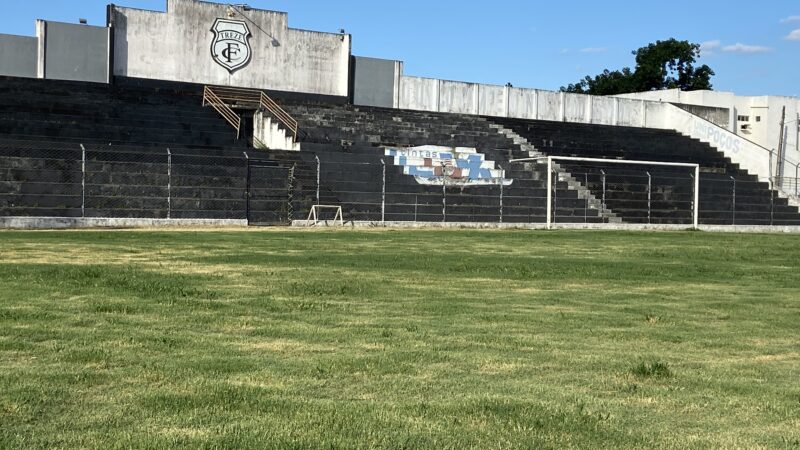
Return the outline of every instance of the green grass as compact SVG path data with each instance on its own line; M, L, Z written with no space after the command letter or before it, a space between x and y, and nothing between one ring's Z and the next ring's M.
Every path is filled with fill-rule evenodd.
M800 448L800 237L789 236L658 233L480 231L179 231L0 232L0 448Z

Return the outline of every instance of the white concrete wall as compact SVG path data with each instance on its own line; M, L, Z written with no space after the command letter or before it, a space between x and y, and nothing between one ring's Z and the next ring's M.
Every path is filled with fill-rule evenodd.
M780 106L787 104L787 122L800 118L800 100L778 97L750 98L747 102L731 103L736 97L729 93L664 91L609 97L599 97L540 90L484 85L405 76L400 76L397 105L402 109L448 112L528 119L667 129L673 130L708 143L717 148L743 168L764 179L775 174L776 160L770 165L769 149L777 148L780 127L767 125L779 123ZM709 107L737 110L761 111L764 130L755 136L742 136L672 105L672 102L686 104L707 102ZM800 161L800 129L795 122L786 125L786 156L791 161ZM794 177L795 166L790 163L784 167L784 176ZM773 148L760 142L775 143Z
M508 115L508 94L509 88L499 86L483 85L479 85L479 115L502 117Z
M232 10L228 5L202 2L194 0L167 0L167 13L162 13L115 6L112 15L114 30L114 75L121 76L299 92L347 97L351 36L292 29L288 27L288 17L285 13L252 9L243 13L235 12L232 19L247 22L251 35L252 59L248 66L231 74L212 59L211 46L214 35L211 29L217 18L227 19Z

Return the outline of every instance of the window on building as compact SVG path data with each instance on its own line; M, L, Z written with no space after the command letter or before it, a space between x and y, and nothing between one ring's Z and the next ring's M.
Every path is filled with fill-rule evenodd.
M741 122L749 122L749 116L740 115L739 117L738 115L738 121Z
M761 116L756 116L755 119L756 122L761 122Z

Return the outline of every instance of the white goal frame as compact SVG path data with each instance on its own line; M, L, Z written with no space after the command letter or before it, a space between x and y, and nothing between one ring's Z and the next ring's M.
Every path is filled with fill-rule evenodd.
M319 211L326 210L336 210L336 214L333 220L333 225L335 226L338 220L340 226L344 227L343 211L341 206L327 205L313 205L310 212L306 222L306 226L311 226L313 221L313 226L317 226L320 222L319 217Z
M580 162L586 162L608 164L631 165L659 166L668 167L685 167L694 169L694 192L693 215L693 229L699 230L699 203L700 181L700 165L695 163L674 163L636 160L615 160L599 158L565 157L558 157L548 156L546 157L527 158L510 160L510 163L538 162L546 160L548 165L547 188L547 229L552 229L553 221L553 161ZM584 187L588 190L588 185Z

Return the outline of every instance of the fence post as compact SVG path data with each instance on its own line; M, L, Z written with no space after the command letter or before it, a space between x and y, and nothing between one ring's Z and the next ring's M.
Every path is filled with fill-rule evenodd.
M800 177L799 179L800 173L800 163L796 163L795 166L796 169L795 174L795 196L798 196L798 185L800 182Z
M167 204L168 208L167 213L167 219L171 219L171 183L172 163L172 159L171 150L167 147L168 165L168 183L167 190L168 188Z
M385 218L386 196L386 166L385 161L381 157L382 173L382 187L381 196L382 194L381 201L381 223L385 225Z
M604 215L606 211L606 173L605 171L601 169L602 181L602 200L601 204L602 212Z
M553 188L552 213L552 222L553 224L557 223L557 189L559 178L558 174L554 169L553 174L554 179Z
M443 200L442 198L443 204L443 223L446 223L447 204L446 201L446 177L445 172L446 168L444 162L442 164L442 182L443 180L442 186Z
M418 195L415 195L414 214L414 223L417 223L418 217Z
M249 155L245 152L243 152L246 162L246 189L245 187L246 206L245 217L249 225L251 217L251 171Z
M651 210L652 188L652 177L649 171L646 172L648 179L647 197L648 211L648 224L651 224L651 216L652 208Z
M695 168L694 179L694 189L693 212L693 228L698 231L699 228L699 212L700 204L699 206L700 186L700 167L698 164Z
M293 205L294 197L294 183L295 179L296 163L292 165L289 171L287 183L287 195L288 199L287 208L287 222L291 225L294 219Z
M586 190L587 194L587 197L584 203L584 223L588 223L588 208L589 200L588 196L590 191L589 190L588 177L588 173L585 173L585 181L584 186Z
M737 182L735 177L733 176L729 176L729 177L732 181L732 225L736 226L736 204Z
M81 188L82 186L81 193L81 217L85 219L85 193L86 171L86 150L83 144L79 144L82 150L81 165L82 175Z
M547 168L547 192L546 223L546 227L548 230L552 228L552 184L552 157L548 157L547 160L548 167Z
M504 187L505 173L503 170L500 180L500 214L499 221L500 219L500 224L503 224L504 216Z
M316 176L317 187L316 185L316 203L318 207L320 204L320 197L321 175L321 163L319 158L318 155L315 155L317 173Z

